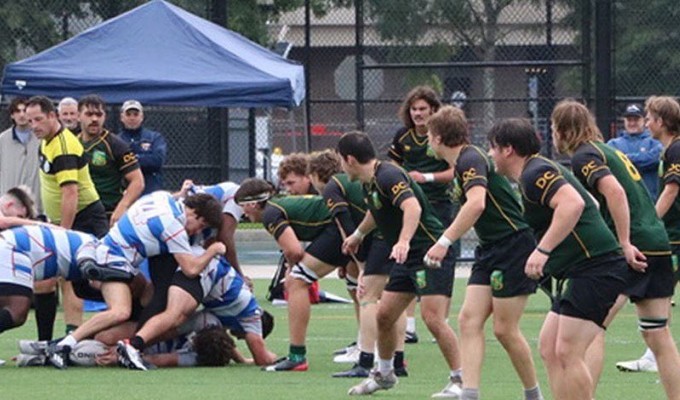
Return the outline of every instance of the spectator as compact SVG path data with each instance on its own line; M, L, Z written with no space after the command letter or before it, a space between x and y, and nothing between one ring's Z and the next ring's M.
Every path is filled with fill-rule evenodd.
M78 117L78 101L71 97L64 97L59 103L57 109L58 113L58 117L63 126L64 126L72 132L76 134L80 133L80 127Z
M167 146L165 138L158 132L142 127L144 119L143 107L139 101L135 100L129 100L124 102L121 108L121 120L124 127L118 136L124 141L130 144L132 151L136 154L144 177L145 187L143 194L147 194L162 189L163 185L162 170L167 154Z
M88 162L91 176L112 225L116 222L129 207L141 194L144 188L144 178L141 172L135 155L130 148L129 144L105 129L103 125L106 119L105 103L99 96L92 95L81 98L78 104L78 115L81 127L79 138L84 147L84 151Z
M657 175L662 148L662 144L657 140L651 137L651 134L645 129L644 116L644 112L641 106L637 104L631 104L627 106L624 115L624 130L619 133L619 137L609 140L607 144L624 153L633 163L641 174L645 185L653 199L656 200L658 193L658 173Z
M16 98L9 104L9 110L12 126L0 134L0 193L5 193L10 189L24 184L30 188L35 199L37 208L41 210L39 197L40 189L38 151L40 142L32 133L26 112L26 98Z

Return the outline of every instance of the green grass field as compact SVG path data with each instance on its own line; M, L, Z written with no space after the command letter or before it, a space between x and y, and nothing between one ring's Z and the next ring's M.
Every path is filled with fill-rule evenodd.
M0 358L7 359L7 365L0 368L2 389L0 399L88 399L113 399L117 400L138 399L201 399L289 399L293 400L312 399L321 400L350 398L346 394L348 388L359 380L330 378L332 373L350 366L332 363L332 351L349 343L356 336L356 326L351 305L329 305L314 305L307 343L311 369L304 373L266 373L253 366L229 366L225 368L197 368L158 370L147 372L131 371L115 368L74 368L64 371L48 368L15 368L9 358L16 353L16 340L20 338L35 338L35 322L32 315L24 326L0 335ZM614 366L615 361L639 357L644 348L636 326L636 320L633 306L626 306L608 331L605 367L598 391L597 399L663 399L664 395L656 375L647 373L625 374L617 371ZM410 376L402 379L396 389L378 393L374 397L397 399L425 399L443 387L449 372L424 326L419 320L418 331L422 342L406 347ZM483 399L523 399L521 386L503 350L487 328L487 348L481 392ZM548 392L546 376L536 350L537 337L548 303L547 297L542 294L533 296L522 322L523 329L533 349L540 382L547 399L551 398ZM272 350L282 355L287 352L287 320L285 308L275 308L262 299L262 304L275 315L277 325L268 343ZM451 321L454 326L462 300L464 281L457 279ZM340 280L324 280L321 288L343 295L344 289ZM268 282L259 279L256 283L259 298L263 295ZM63 332L63 326L58 321L57 332Z

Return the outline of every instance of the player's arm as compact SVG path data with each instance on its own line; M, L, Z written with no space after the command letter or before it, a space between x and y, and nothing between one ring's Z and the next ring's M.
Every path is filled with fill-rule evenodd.
M222 213L222 224L220 230L219 229L217 239L225 245L226 249L225 257L234 269L242 276L244 276L238 260L235 241L234 237L238 222L234 216L228 213Z
M331 177L324 189L323 194L322 193L325 202L330 211L332 216L344 237L348 236L354 232L356 228L356 224L352 218L348 202L339 183L337 181L335 177Z
M291 266L296 264L301 261L305 253L305 252L292 227L286 226L278 236L276 240L286 259Z
M418 183L434 182L443 183L449 183L453 180L454 176L454 168L450 168L443 171L427 173L418 171L409 171L409 175Z
M173 253L173 255L183 273L189 278L195 278L202 272L209 263L212 258L218 255L224 254L226 249L223 243L219 242L215 242L209 246L203 254L199 256L195 256L189 253Z
M680 185L677 183L666 183L661 193L660 193L655 206L657 215L662 219L670 209L678 195L680 191Z
M112 213L110 224L112 225L116 223L133 203L140 197L145 187L143 173L142 175L141 169L135 169L124 175L125 180L129 183L121 199Z
M245 333L245 339L246 343L253 357L254 363L259 366L263 366L271 364L275 362L277 358L275 354L267 350L265 342L261 335L259 335L252 333Z
M343 241L342 250L344 254L355 254L358 250L359 246L361 243L364 237L375 229L376 225L374 218L370 211L367 211L361 223L357 227L351 235L350 235Z
M159 368L178 367L179 365L179 357L178 353L175 352L171 353L167 353L147 355L143 355L143 359L147 362L150 363Z
M72 228L77 211L78 201L78 184L74 182L71 182L60 185L61 195L61 217L60 226L68 229Z

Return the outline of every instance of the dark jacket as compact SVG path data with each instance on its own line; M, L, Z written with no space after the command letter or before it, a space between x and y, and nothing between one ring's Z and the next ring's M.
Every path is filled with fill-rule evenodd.
M137 156L145 181L145 187L143 195L159 190L163 189L162 167L165 163L167 154L167 144L165 139L161 133L142 127L134 130L124 129L119 133L119 137L130 144L132 150Z

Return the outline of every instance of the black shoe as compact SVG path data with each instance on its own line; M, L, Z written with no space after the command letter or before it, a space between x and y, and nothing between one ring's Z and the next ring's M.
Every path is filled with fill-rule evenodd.
M362 367L356 363L351 369L333 374L332 377L337 378L366 378L369 376L370 370Z
M405 338L405 343L409 344L413 344L418 343L419 339L417 334L415 333L417 332L412 332L406 331Z
M394 368L394 372L397 377L408 377L408 372L406 367L405 365L401 367L396 367Z
M46 356L49 364L53 365L56 369L65 369L68 367L69 359L69 355L71 351L71 346L59 346L55 343L49 345L45 351Z

